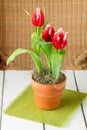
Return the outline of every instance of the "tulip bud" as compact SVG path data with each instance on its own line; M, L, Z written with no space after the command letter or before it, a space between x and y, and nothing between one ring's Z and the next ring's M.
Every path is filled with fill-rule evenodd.
M53 42L53 46L57 49L63 49L67 44L67 32L65 33L62 28L58 28L60 29L55 33L53 37L53 41L51 42Z
M53 27L49 24L47 24L46 28L43 30L42 35L43 39L47 42L52 42L53 36L54 36L54 32L55 32Z
M44 23L44 15L42 11L38 6L34 12L33 11L32 19L32 23L34 26L41 27Z

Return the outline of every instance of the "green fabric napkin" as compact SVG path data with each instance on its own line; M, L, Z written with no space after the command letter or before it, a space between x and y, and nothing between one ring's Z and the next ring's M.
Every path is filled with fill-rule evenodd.
M37 107L34 101L34 97L33 92L31 86L29 86L26 90L11 103L12 104L7 107L9 108L6 108L4 112L9 115L10 115L26 119L34 121L43 123L52 125L56 126L61 127L65 126L69 121L71 117L80 105L83 100L87 95L86 93L82 93L66 89L64 91L62 100L61 105L58 109L49 111L42 110Z

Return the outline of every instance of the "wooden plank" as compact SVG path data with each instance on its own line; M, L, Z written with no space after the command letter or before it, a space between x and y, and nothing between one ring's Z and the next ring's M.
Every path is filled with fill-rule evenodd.
M83 70L81 71L75 71L75 73L77 84L79 91L87 93L87 70ZM82 104L84 106L82 106L84 117L85 123L87 128L87 97Z
M3 111L8 105L8 104L12 102L21 91L24 91L22 90L26 88L24 87L27 87L30 83L31 71L13 71L7 70L9 71L5 71L5 75L4 90L3 106ZM6 115L7 114L2 113L2 123L1 130L25 130L23 129L28 130L28 129L32 130L36 129L40 130L43 130L43 126L42 123L38 123L31 121L26 120L14 117Z
M87 70L79 70L81 71L78 70L76 71L75 72L75 73L77 84L79 88L79 91L83 92L87 92Z
M81 108L80 106L69 122L69 123L65 128L61 128L50 126L52 125L45 125L45 130L85 130L86 128L83 116L81 109ZM66 88L69 89L76 90L76 86L74 78L73 71L69 70L71 71L65 71L67 78Z
M2 96L3 84L3 71L0 71L0 122L1 120L1 108L2 100Z
M10 102L30 83L30 78L31 72L27 71L6 71L5 74L4 93L3 105L3 109L7 107ZM39 123L37 123L30 121L25 120L14 117L8 116L3 113L2 114L2 126L1 130L12 130L10 129L15 130L15 129L17 130L22 129L20 130L28 129L33 130L37 128L38 130L42 130L43 129L43 125ZM54 127L50 125L45 125L45 130L71 130L75 129L84 130L86 129L85 124L84 122L82 112L80 107L78 110L72 118L69 123L67 127L66 125L66 128L62 128ZM73 71L66 71L67 79L67 83L66 88L67 88L71 89L76 90L76 85L74 80Z

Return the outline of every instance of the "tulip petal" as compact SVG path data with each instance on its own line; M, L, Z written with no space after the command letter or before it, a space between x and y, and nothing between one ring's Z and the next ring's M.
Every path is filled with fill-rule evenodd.
M58 28L60 29L54 34L52 44L53 42L53 46L57 49L63 49L67 44L67 32L65 33L62 28Z

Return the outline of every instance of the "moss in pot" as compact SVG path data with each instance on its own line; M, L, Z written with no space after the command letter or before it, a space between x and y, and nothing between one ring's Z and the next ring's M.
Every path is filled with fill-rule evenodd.
M66 52L64 49L67 44L67 32L64 32L63 28L59 28L56 32L54 29L49 23L45 20L44 15L42 11L38 6L35 11L33 13L31 19L32 23L34 27L34 32L32 32L31 36L31 40L33 51L26 49L19 48L14 51L8 58L7 61L7 65L8 65L19 55L24 53L28 53L31 57L35 64L36 68L33 72L32 77L31 84L32 82L32 87L34 91L35 96L35 100L38 107L45 110L52 110L57 108L60 106L62 95L62 93L65 87L66 80L66 76L61 72L62 62L64 58L64 56ZM43 61L41 56L41 52L45 55L47 63L45 66L43 63ZM26 14L30 16L30 15L26 10L25 12Z

